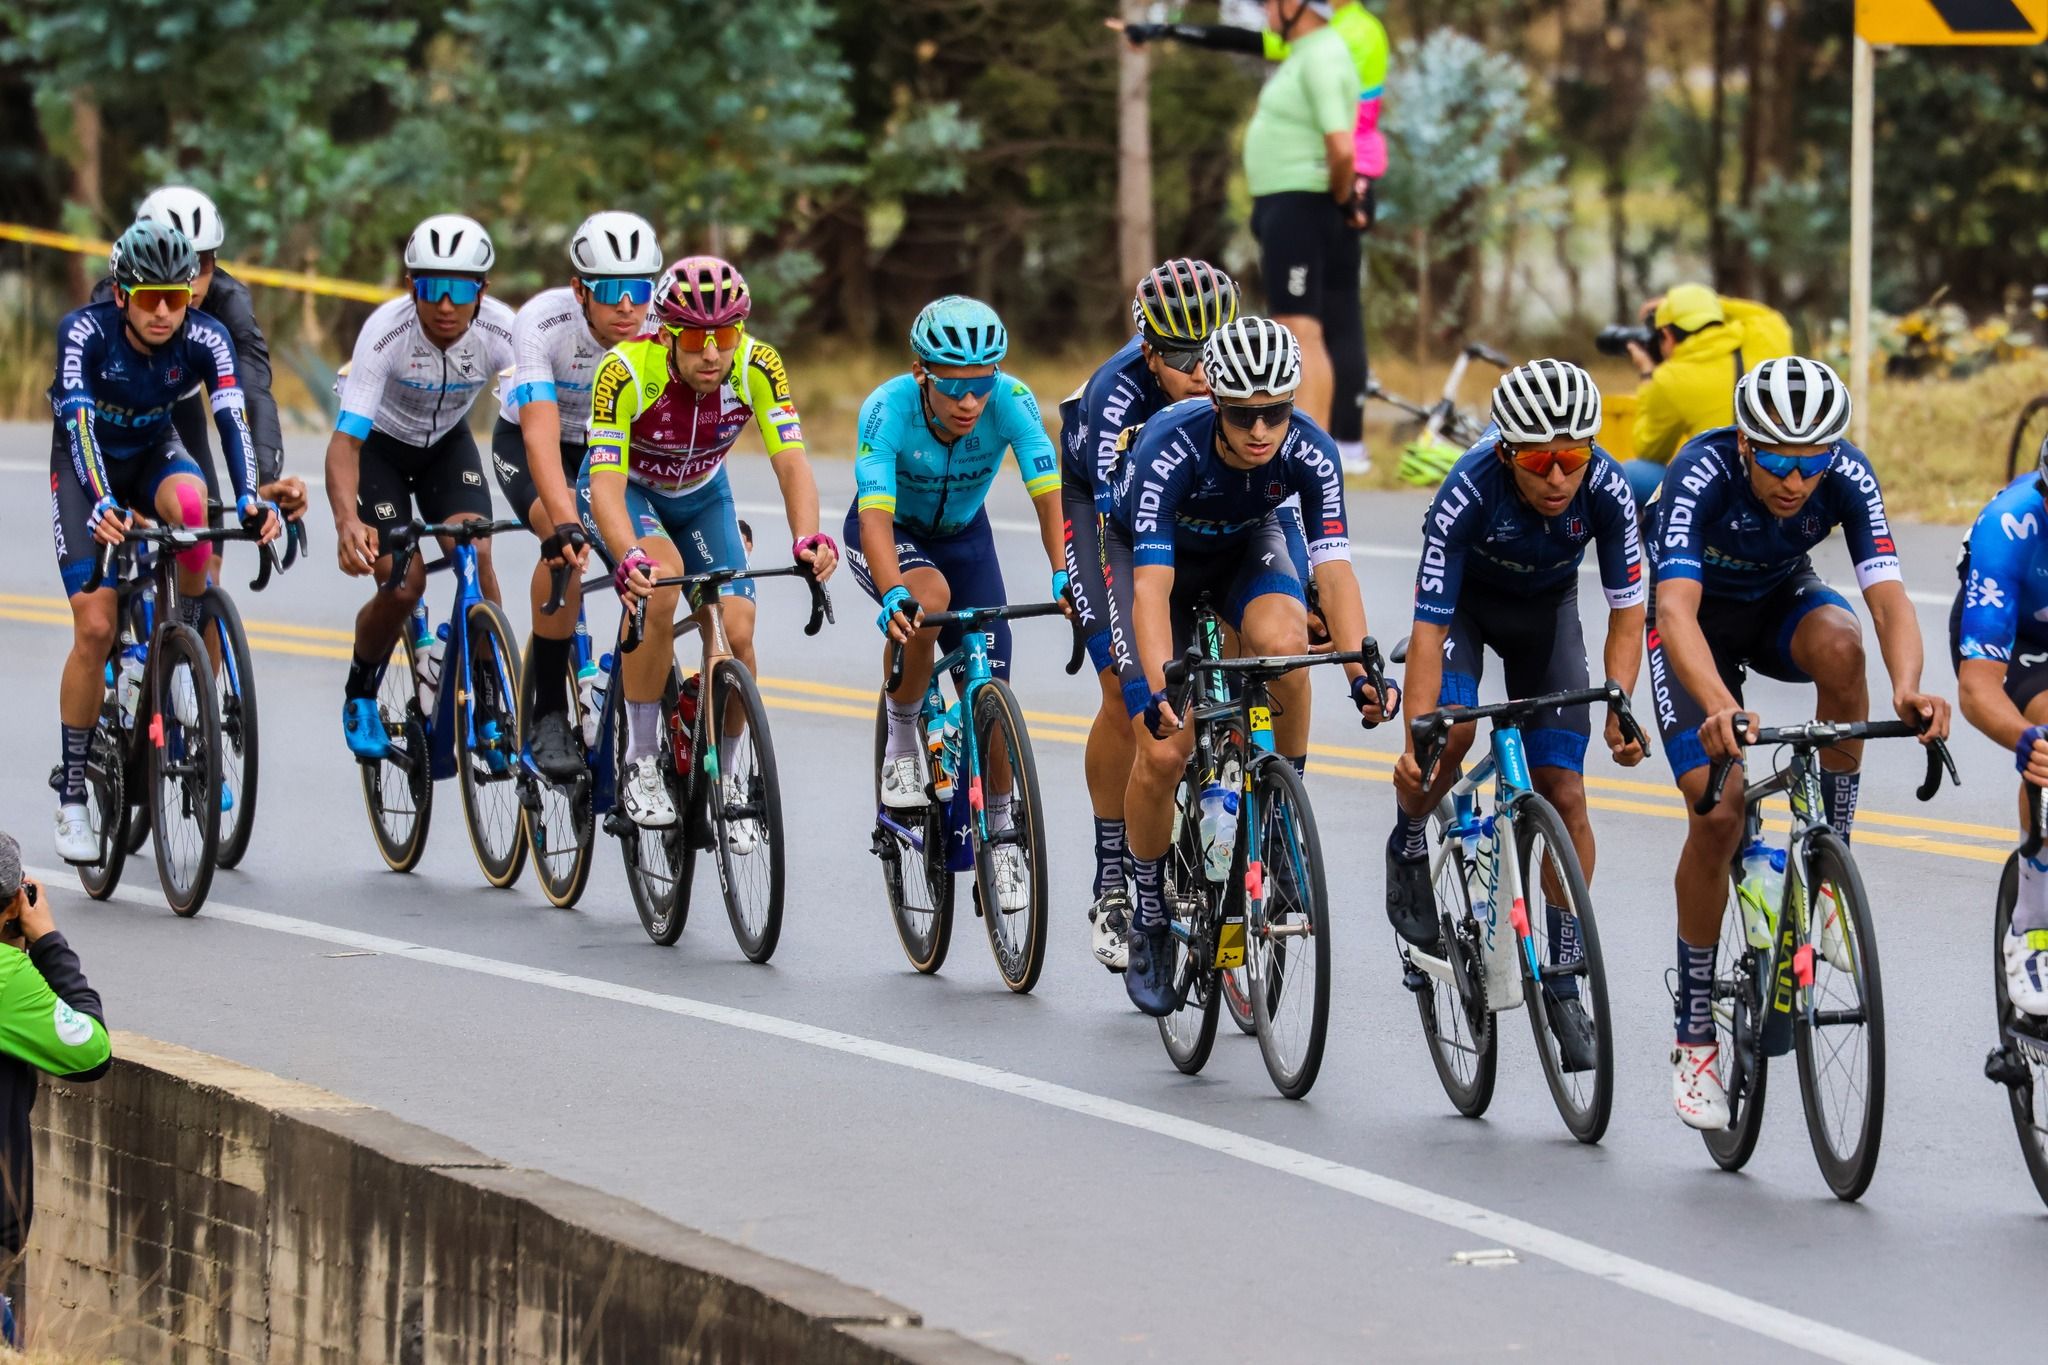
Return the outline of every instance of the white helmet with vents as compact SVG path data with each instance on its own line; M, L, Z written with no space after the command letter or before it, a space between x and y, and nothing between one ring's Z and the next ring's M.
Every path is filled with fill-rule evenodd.
M1770 446L1826 445L1840 439L1850 426L1851 398L1846 385L1832 368L1819 361L1797 356L1767 360L1743 376L1736 386L1735 415L1737 428L1755 442Z
M1212 394L1220 399L1244 399L1260 393L1293 393L1301 384L1301 355L1299 343L1292 333L1273 320L1257 316L1242 316L1210 333L1203 345L1203 370Z
M218 250L224 241L224 227L218 209L210 198L200 191L184 186L171 185L158 188L142 201L135 214L138 220L148 219L176 229L190 240L195 250L205 252Z
M1592 377L1584 368L1566 361L1546 358L1529 362L1505 372L1495 389L1491 403L1491 416L1505 442L1511 445L1538 445L1563 440L1575 441L1591 439L1600 431L1602 398Z
M427 218L414 229L405 248L404 263L408 272L443 271L480 274L488 272L495 260L495 252L488 233L476 220L461 214L441 214Z
M580 225L570 240L568 255L576 274L582 278L626 277L651 278L660 274L663 266L663 255L653 227L641 216L624 211L604 211L593 214Z

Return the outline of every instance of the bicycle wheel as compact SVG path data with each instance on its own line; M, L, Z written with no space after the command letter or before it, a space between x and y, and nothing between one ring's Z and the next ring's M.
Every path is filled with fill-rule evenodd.
M89 739L86 774L86 808L89 823L98 842L99 860L77 868L82 886L93 899L105 901L119 884L129 852L127 823L131 812L126 779L127 763L118 715L111 707L104 707Z
M1432 849L1444 845L1434 884L1440 928L1453 975L1462 986L1425 972L1426 988L1416 992L1417 1007L1434 1068L1449 1099L1462 1116L1477 1118L1488 1110L1497 1079L1497 1037L1494 1014L1485 1007L1479 952L1483 934L1473 917L1469 889L1476 870L1468 863L1462 841L1450 835L1455 810L1447 798L1430 817Z
M1992 965L2001 1045L2024 1070L2024 1079L2008 1083L2009 1105L2024 1161L2038 1195L2048 1204L2048 1045L2041 1042L2039 1022L2015 1010L2009 998L2003 949L2017 895L2017 854L2006 862L1997 899L1992 946Z
M1600 945L1592 902L1573 843L1554 807L1539 794L1521 796L1514 809L1516 833L1521 846L1522 881L1529 904L1530 929L1543 984L1531 976L1527 954L1517 953L1522 968L1524 999L1543 1072L1559 1114L1574 1137L1587 1145L1599 1142L1609 1122L1614 1078L1613 1043ZM1553 1014L1562 998L1559 987L1568 982L1593 1031L1595 1060L1590 1070L1568 1071L1553 1028ZM1553 908L1559 923L1554 933L1549 925Z
M2036 455L2048 433L2048 394L2039 394L2029 400L2021 409L2016 419L2008 454L2008 481Z
M994 679L975 691L973 711L981 770L972 780L980 785L989 834L976 848L976 891L990 945L1005 984L1015 993L1032 991L1042 969L1046 949L1048 898L1044 823L1037 770L1021 707L1006 683ZM994 773L1006 768L1010 778L1008 826L997 829L1003 794L991 790Z
M1161 1039L1176 1068L1184 1074L1199 1074L1211 1054L1216 1034L1223 975L1215 966L1217 928L1223 916L1223 887L1206 879L1198 824L1191 794L1199 790L1193 764L1176 794L1173 835L1162 877L1162 895L1175 922L1173 978L1179 1009L1157 1020Z
M883 866L885 887L900 942L912 966L922 974L936 973L943 963L949 948L954 905L954 876L949 863L950 830L946 805L937 803L891 812L880 807L880 771L887 740L885 703L878 701L873 754L874 790L878 816L872 845ZM925 737L921 720L918 731L920 745Z
M587 886L593 861L594 831L592 784L587 771L567 783L556 783L534 770L521 775L520 795L526 840L531 850L536 879L547 901L560 908L574 907ZM581 742L581 718L573 660L560 680L536 678L530 646L521 669L520 753L526 755L533 730L533 706L537 688L548 684L566 689L570 730Z
M147 718L151 757L149 791L154 849L160 880L171 908L182 917L195 914L204 902L215 871L220 832L221 722L212 690L212 667L198 633L178 624L160 629L149 653L150 709Z
M765 706L751 673L736 659L724 659L716 665L711 706L702 723L713 725L718 747L716 782L709 794L718 874L729 918L742 953L752 962L765 963L773 956L781 931L785 889L784 842L777 767ZM738 734L731 733L733 716L742 722Z
M1267 754L1256 761L1249 792L1251 812L1255 814L1262 865L1257 881L1265 893L1265 933L1247 931L1246 969L1250 979L1255 1031L1271 1080L1283 1097L1299 1100L1312 1088L1319 1070L1327 1036L1330 968L1330 923L1324 865L1314 819L1301 778L1284 758ZM1250 825L1240 823L1238 863L1243 861ZM1246 880L1235 877L1228 885L1233 895L1246 895Z
M1825 897L1832 895L1839 913L1848 965L1839 968L1815 947L1807 951L1812 963L1812 986L1800 994L1811 1007L1795 1014L1795 1041L1803 1106L1815 1155L1827 1185L1840 1200L1854 1201L1867 1189L1876 1169L1882 1131L1885 1073L1882 991L1878 956L1868 899L1850 851L1830 829L1819 829L1808 837L1809 868L1814 884L1810 913L1817 920L1824 912Z
M392 871L411 872L423 854L432 810L433 785L426 723L418 704L414 648L410 631L401 631L401 639L378 682L377 705L390 742L386 757L374 763L358 763L365 804L379 852Z
M627 779L628 723L625 705L614 707L615 802L607 826L621 838L622 855L635 908L650 939L660 946L673 946L686 924L696 849L686 832L689 819L688 792L678 774L675 754L676 738L682 733L676 709L679 699L678 683L672 669L661 704L662 733L670 739L660 750L659 767L677 814L676 823L665 829L648 829L635 825L623 811L623 794ZM622 676L612 685L623 686Z
M1703 1142L1720 1169L1740 1170L1752 1155L1760 1134L1767 1092L1769 1058L1762 1046L1767 983L1772 972L1770 956L1749 945L1742 909L1731 878L1716 956L1710 1003L1730 1111L1730 1124L1725 1130L1701 1132Z
M1255 1023L1252 1011L1249 979L1243 967L1222 972L1220 982L1223 1006L1230 1019L1243 1034L1250 1036L1255 1034Z
M223 800L226 806L217 865L226 869L237 866L247 851L255 817L258 782L258 712L252 655L239 612L232 598L217 585L208 587L202 599L202 634L212 661L215 691L220 713Z
M516 709L520 680L518 651L508 617L500 607L486 600L470 604L466 616L468 663L467 691L457 695L455 745L464 809L472 847L487 882L496 889L511 886L523 868L526 852L522 807L518 789L519 750Z

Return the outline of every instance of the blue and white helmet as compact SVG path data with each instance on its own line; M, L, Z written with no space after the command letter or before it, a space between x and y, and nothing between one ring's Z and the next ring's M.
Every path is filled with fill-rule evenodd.
M925 305L909 329L912 351L926 364L973 366L999 364L1007 354L1007 332L994 310L984 302L964 296L948 295Z

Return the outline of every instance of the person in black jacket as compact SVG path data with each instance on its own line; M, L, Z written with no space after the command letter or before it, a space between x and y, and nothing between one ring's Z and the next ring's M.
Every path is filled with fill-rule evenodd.
M77 956L55 926L47 896L36 881L23 875L17 840L0 833L0 1122L0 1257L14 1322L19 1323L24 1308L23 1253L33 1214L33 1156L30 1117L43 1072L74 1081L94 1081L107 1071L112 1055L100 997L87 982Z

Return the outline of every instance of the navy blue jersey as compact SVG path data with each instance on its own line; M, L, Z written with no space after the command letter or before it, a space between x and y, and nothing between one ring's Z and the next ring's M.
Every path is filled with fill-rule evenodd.
M172 435L171 412L180 397L198 383L206 386L237 498L258 488L257 462L237 374L235 352L226 328L199 309L188 309L182 329L154 353L145 353L127 338L121 307L108 302L88 305L65 316L58 326L59 361L50 396L56 415L68 430L74 475L95 501L108 493L105 462L125 460L160 449Z
M1855 564L1859 586L1866 592L1875 582L1899 580L1902 576L1878 481L1863 451L1845 441L1837 443L1832 466L1797 514L1780 520L1754 495L1733 426L1708 431L1688 442L1671 461L1653 505L1657 509L1656 580L1679 578L1701 581L1704 594L1741 600L1760 599L1808 563L1808 552L1841 525Z
M2044 506L2039 475L2030 471L2013 481L1985 506L1970 530L1962 563L1963 591L1958 657L2009 663L2019 641L2039 647L2048 641L2048 553L2048 506Z
M1119 470L1109 517L1129 535L1134 566L1174 564L1176 551L1202 556L1242 546L1264 519L1290 497L1299 495L1311 566L1350 555L1350 542L1342 473L1334 441L1308 417L1296 412L1275 456L1257 469L1233 469L1217 452L1216 410L1209 398L1192 398L1165 409L1145 425Z
M1059 405L1062 486L1089 490L1100 512L1106 515L1112 497L1118 458L1124 447L1125 430L1143 425L1153 414L1168 406L1167 396L1152 375L1144 357L1141 338L1134 337L1094 371L1085 385Z
M1629 484L1617 463L1597 446L1577 493L1558 516L1544 518L1517 492L1512 471L1500 459L1498 431L1491 429L1456 463L1435 497L1423 521L1423 553L1416 580L1416 619L1444 622L1455 616L1461 584L1467 577L1486 586L1532 597L1547 595L1574 581L1589 540L1597 541L1600 576L1610 609L1640 606L1646 599L1647 584Z

